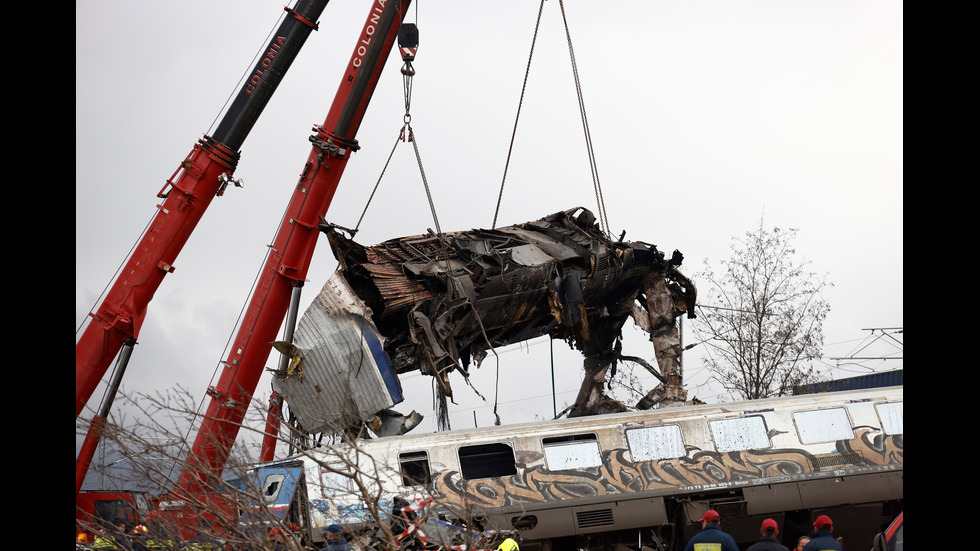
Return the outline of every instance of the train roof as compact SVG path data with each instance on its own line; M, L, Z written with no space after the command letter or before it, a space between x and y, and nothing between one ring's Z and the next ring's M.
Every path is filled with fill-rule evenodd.
M401 448L412 447L417 443L420 447L431 440L435 434L444 445L460 442L482 440L496 435L513 436L529 436L537 434L550 434L560 431L580 431L595 430L604 427L646 423L658 420L680 421L687 419L728 414L743 414L790 407L825 407L829 405L852 402L888 400L902 400L903 386L853 390L709 404L674 406L649 410L531 422L437 432L410 434L366 440L376 446L392 445Z

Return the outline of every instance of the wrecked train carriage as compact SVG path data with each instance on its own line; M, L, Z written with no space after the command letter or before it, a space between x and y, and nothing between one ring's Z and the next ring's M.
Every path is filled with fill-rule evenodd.
M351 441L319 449L263 467L266 479L257 481L263 489L289 476L306 483L293 510L308 512L314 535L333 522L373 534L398 497L429 504L419 512L420 530L432 544L457 545L463 542L441 540L441 534L428 531L440 520L458 521L475 530L518 530L522 549L606 549L645 548L679 550L699 527L693 524L710 508L721 512L727 530L743 547L758 540L760 519L770 516L778 520L787 542L807 533L815 516L828 513L843 527L845 540L869 546L882 521L902 510L904 461L903 388L899 386L643 411ZM280 504L290 503L288 492L279 492Z
M686 284L677 294L680 311L692 310L695 289L675 270L683 258L678 251L668 260L655 246L639 242L613 242L606 239L590 211L580 208L556 213L533 222L491 230L475 230L439 235L433 234L395 239L370 247L360 246L334 226L323 226L342 268L342 276L373 313L373 320L387 340L385 347L398 373L418 369L439 379L446 393L452 395L445 373L458 368L465 373L472 358L478 363L490 348L516 343L547 334L573 343L588 359L610 355L616 338L651 278L662 280L671 277Z
M652 244L608 240L598 227L591 212L581 208L556 213L533 222L503 228L397 238L370 247L357 244L344 229L325 223L321 225L341 266L299 322L293 344L278 343L292 359L291 365L306 364L304 377L278 372L273 384L310 433L328 430L329 425L352 426L359 418L373 427L393 419L382 410L402 401L396 374L416 370L435 377L444 396L453 396L448 374L458 368L466 377L471 363L479 364L489 350L544 335L567 340L585 355L586 380L571 416L626 410L602 393L604 372L617 356L613 347L627 318L633 316L652 336L664 376L645 365L665 383L673 379L679 388L678 345L675 317L694 308L695 288L677 270L683 257L676 250L669 260ZM409 430L415 421L394 414L397 433Z

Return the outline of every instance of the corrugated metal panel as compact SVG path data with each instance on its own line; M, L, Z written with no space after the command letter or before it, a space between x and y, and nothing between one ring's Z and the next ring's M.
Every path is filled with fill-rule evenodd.
M876 373L851 378L839 379L794 387L793 394L796 395L848 390L853 390L895 386L903 386L903 369L888 372Z
M401 389L396 376L384 352L378 331L370 320L370 312L349 288L343 278L334 276L327 283L297 324L293 342L301 351L303 361L302 378L298 374L285 378L273 378L273 388L282 395L306 431L313 432L332 432L352 421L371 421L378 412L402 401Z
M363 264L362 266L375 286L383 301L385 313L389 313L400 308L413 305L417 302L432 297L431 293L420 283L407 278L399 265L389 264Z

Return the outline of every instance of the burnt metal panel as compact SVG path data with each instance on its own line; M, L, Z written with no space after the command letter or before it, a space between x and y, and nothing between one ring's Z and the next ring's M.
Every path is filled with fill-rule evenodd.
M586 375L590 389L617 356L614 348L626 319L637 314L633 306L644 293L646 314L657 331L653 338L658 351L676 349L676 317L685 312L692 318L696 289L677 269L683 257L677 250L669 259L652 244L611 240L595 223L595 217L586 209L574 208L511 227L395 238L370 247L354 242L352 232L325 222L318 227L325 233L342 268L341 274L372 314L372 320L385 340L385 349L397 373L417 370L437 378L444 396L452 396L447 373L460 369L466 377L470 363L478 364L490 349L545 335L571 343L596 365ZM579 399L590 403L569 413L574 416L588 413L610 401L601 398L601 387ZM653 292L669 307L660 312L649 311ZM674 357L657 361L670 375L676 372ZM671 382L680 389L679 373Z

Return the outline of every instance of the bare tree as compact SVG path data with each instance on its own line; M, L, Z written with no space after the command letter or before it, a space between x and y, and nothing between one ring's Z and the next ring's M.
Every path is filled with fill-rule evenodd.
M725 388L748 400L790 394L794 385L812 381L815 377L812 361L821 356L823 341L822 324L831 307L821 294L832 285L827 276L808 271L809 263L798 256L793 244L797 230L767 229L761 218L758 229L746 232L744 239L733 239L732 256L723 262L724 272L717 276L706 264L705 272L699 275L703 291L696 328L712 349L704 362Z
M191 439L188 429L200 424L194 401L186 390L178 388L167 392L132 397L121 393L116 412L107 424L103 444L109 451L111 461L93 466L105 488L135 490L157 497L152 512L137 519L145 528L145 534L134 534L132 523L124 531L132 539L151 539L167 548L182 545L196 532L217 538L223 547L259 551L285 548L291 551L308 551L322 547L316 536L324 527L313 526L306 488L319 487L330 480L323 496L336 505L359 504L367 519L377 519L356 533L362 548L370 547L379 551L395 551L412 547L411 538L400 538L407 525L397 525L398 511L388 509L390 496L385 493L385 480L401 475L363 450L359 439L345 433L348 424L342 423L328 442L307 437L306 442L316 442L315 447L299 449L290 457L291 461L300 458L315 465L320 472L319 481L303 483L285 512L272 510L267 484L257 469L261 463L251 450L264 435L266 410L263 403L254 402L242 427L242 438L234 445L222 473L202 473L201 493L188 493L175 486L181 470L188 467L186 455ZM98 533L107 529L116 518L76 521L76 532ZM88 427L80 420L75 432L83 435ZM417 514L412 520L421 525L427 517ZM288 436L276 435L280 441L295 444Z
M237 510L241 502L256 501L257 490L252 487L231 485L220 473L202 473L202 493L189 494L175 485L182 469L186 468L185 456L190 446L189 429L199 421L191 394L179 387L170 391L132 396L120 393L114 413L106 426L101 446L107 450L112 461L93 465L92 471L99 476L100 489L146 494L150 502L150 511L141 511L137 516L127 520L126 534L135 541L151 540L162 549L176 549L196 533L205 535L216 534L228 546L237 548L247 545L256 550L265 548L255 543L253 535L242 529ZM255 462L243 447L237 445L231 452L227 467L228 472L241 470L247 465ZM113 518L95 518L92 522L76 521L76 532L99 533ZM84 432L85 426L76 421L76 433Z

